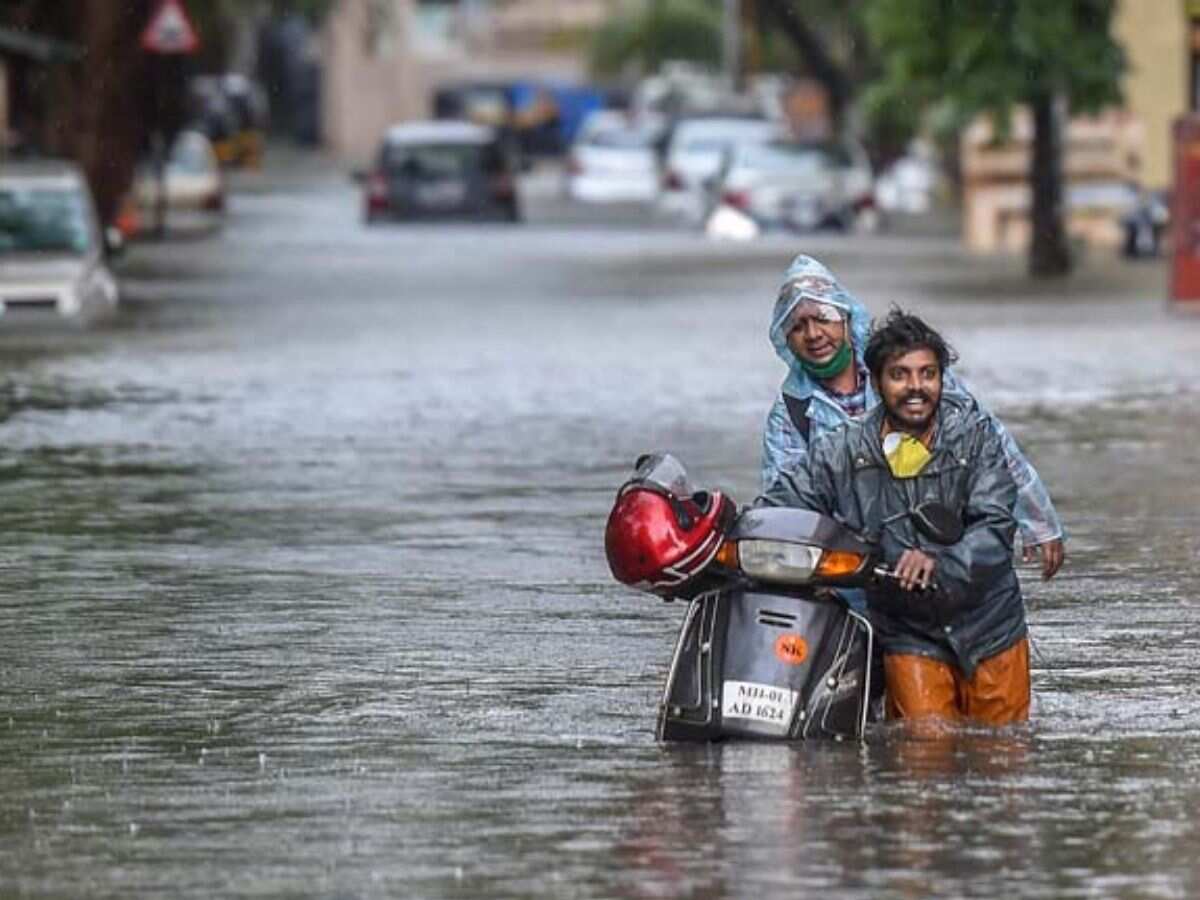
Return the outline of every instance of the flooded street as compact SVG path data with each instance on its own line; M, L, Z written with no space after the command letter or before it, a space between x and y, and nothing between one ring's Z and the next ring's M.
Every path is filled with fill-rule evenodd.
M1164 267L1095 259L1069 286L1030 286L1010 261L970 261L942 239L825 237L714 245L691 233L609 224L368 228L359 225L357 193L345 178L323 172L302 184L280 180L234 196L227 229L213 238L132 249L120 267L127 298L117 320L93 331L0 331L0 897L890 897L1185 898L1200 895L1200 707L1193 692L1200 659L1200 321L1167 314ZM960 371L1009 424L1051 489L1070 535L1066 568L1049 584L1022 567L1035 646L1033 721L1028 729L917 741L880 727L865 744L665 748L652 738L657 699L684 609L621 588L608 573L601 536L612 496L640 451L672 449L700 481L754 499L762 422L784 372L765 335L776 287L793 253L820 257L877 312L894 302L926 315L962 353Z

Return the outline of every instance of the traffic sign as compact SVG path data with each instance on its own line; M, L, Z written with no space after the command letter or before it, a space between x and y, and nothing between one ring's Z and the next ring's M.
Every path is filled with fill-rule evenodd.
M199 48L200 42L197 30L189 18L180 0L162 0L150 20L141 37L141 47L148 52L165 55L194 54Z

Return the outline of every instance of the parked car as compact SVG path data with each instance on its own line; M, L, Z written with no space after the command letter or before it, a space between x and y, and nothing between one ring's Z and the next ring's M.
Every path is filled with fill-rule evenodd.
M211 229L221 223L226 206L226 192L225 181L217 155L211 142L202 132L188 130L180 133L173 143L165 165L162 184L165 194L166 225L172 230ZM146 160L138 167L133 186L136 222L133 233L155 227L160 186L157 170L152 160ZM122 208L121 222L128 222L128 210ZM121 229L128 237L132 237L128 226L123 224Z
M514 164L499 133L493 128L461 121L431 121L400 124L389 129L383 138L372 171L365 176L364 219L369 224L385 220L458 218L520 221Z
M880 210L885 213L920 215L927 213L932 209L941 174L932 160L909 155L901 158L890 165L876 180L876 198Z
M760 228L808 231L824 228L848 229L858 227L872 227L877 223L872 184L872 172L865 153L857 144L845 142L813 142L772 141L740 144L729 149L719 172L709 183L707 209L711 211L720 206L732 207L753 219Z
M653 201L659 192L659 176L655 147L664 127L662 120L650 119L632 120L626 113L612 110L600 110L590 114L581 127L567 160L567 192L572 199L585 202Z
M439 86L433 91L431 108L432 118L439 121L466 122L494 129L507 151L515 161L527 159L529 135L520 133L516 122L517 114L514 84L510 81L500 80L477 80L446 83Z
M106 263L106 255L119 249L119 237L101 231L86 179L74 164L59 162L6 162L0 172L0 323L14 316L25 315L90 320L112 311L118 303L118 286Z
M759 143L784 137L783 126L775 121L753 116L698 116L678 119L667 134L662 165L662 190L659 197L659 210L663 215L695 223L701 218L705 209L705 184L717 173L728 150L743 143Z

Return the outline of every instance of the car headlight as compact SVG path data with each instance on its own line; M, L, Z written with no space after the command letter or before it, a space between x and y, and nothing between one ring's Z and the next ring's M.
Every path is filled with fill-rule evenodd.
M745 539L737 542L726 542L717 556L719 562L737 567L747 574L763 581L790 583L804 583L814 578L833 578L856 574L866 562L863 555L846 551L826 550L816 546L772 540Z

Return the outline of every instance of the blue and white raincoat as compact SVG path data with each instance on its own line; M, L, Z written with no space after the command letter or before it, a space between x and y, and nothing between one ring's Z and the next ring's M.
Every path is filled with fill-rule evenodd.
M863 356L870 330L870 315L856 297L849 293L823 264L805 255L796 256L784 276L784 286L800 282L804 290L781 291L772 315L769 336L778 356L788 365L788 374L768 415L763 438L762 489L766 493L781 473L808 464L809 440L850 420L848 415L834 396L807 374L788 345L786 326L796 305L807 298L845 310L849 317L848 331L856 365L865 371ZM1030 546L1065 537L1062 525L1043 482L1000 421L988 411L988 415L1000 439L1007 466L1018 488L1014 514L1025 546ZM944 374L943 393L974 399L964 384L949 370ZM864 378L867 410L879 404L879 398L869 380ZM807 436L793 422L793 410L808 417Z

